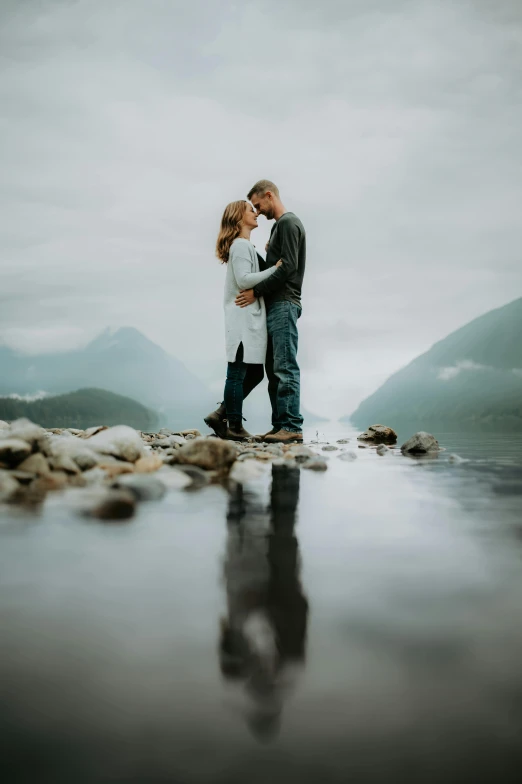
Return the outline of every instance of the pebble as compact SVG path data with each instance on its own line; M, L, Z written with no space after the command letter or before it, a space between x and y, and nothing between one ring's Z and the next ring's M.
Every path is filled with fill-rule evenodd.
M338 447L337 447L333 445L327 445L322 447L322 451L338 451Z
M357 454L353 451L348 451L346 452L342 452L342 453L338 455L338 459L344 461L349 462L353 462L353 461L358 459L358 458Z
M166 494L166 485L157 477L144 474L126 474L121 476L113 483L112 487L116 489L122 489L130 491L135 496L138 501L152 501L159 500Z
M315 471L320 472L327 471L328 466L325 460L319 459L311 459L304 463L303 464L303 468Z
M340 439L335 443L341 444L345 444L349 443L350 440L348 439Z

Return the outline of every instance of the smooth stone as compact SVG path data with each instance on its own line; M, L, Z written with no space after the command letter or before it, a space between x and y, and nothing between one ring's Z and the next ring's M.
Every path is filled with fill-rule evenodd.
M309 470L320 472L327 471L328 466L325 460L319 459L311 459L303 464L303 468Z
M45 489L49 491L61 490L67 486L69 478L65 471L52 471L47 475L39 478L40 481Z
M160 500L166 494L166 486L161 480L155 476L144 474L126 474L119 477L112 485L113 488L127 490L133 493L137 500L142 501L151 501Z
M346 444L350 442L350 439L340 439L335 443L342 444Z
M86 485L88 486L102 483L106 480L107 476L104 470L98 467L94 467L90 469L83 472L82 476Z
M338 459L344 461L348 462L352 462L357 459L358 459L358 457L356 453L352 451L348 451L346 452L342 452L342 453L338 455Z
M89 438L89 446L96 451L113 456L132 463L139 459L144 453L144 447L140 435L132 428L125 425L117 425L97 433Z
M63 453L57 455L50 458L50 462L53 470L62 470L68 473L72 474L76 474L80 473L80 469L77 464L69 455Z
M106 521L115 521L131 519L134 516L136 508L136 501L134 495L128 491L116 490L105 490L101 497L95 497L89 502L88 497L85 505L81 512L84 515Z
M67 428L67 431L73 435L79 435L85 431L75 428Z
M187 489L198 489L207 485L210 484L213 474L210 472L196 466L190 465L177 465L177 470L186 474L191 479L191 483Z
M364 432L358 436L358 440L367 441L375 443L384 443L395 444L397 441L397 434L392 428L378 424L371 426Z
M156 475L162 482L168 490L183 490L194 485L194 479L189 475L188 471L182 471L175 468L168 468L165 466L158 471ZM193 466L187 466L184 468L203 474L203 479L200 474L196 478L195 486L203 486L210 481L204 471Z
M34 475L43 476L48 475L50 472L49 464L43 455L39 453L36 453L31 455L18 466L18 470L21 471L28 472Z
M30 455L32 447L27 441L17 438L7 438L4 440L0 440L0 462L5 463L10 466L15 466L17 465Z
M337 447L333 445L327 445L322 447L322 451L338 451L338 447Z
M98 466L104 471L106 476L111 479L126 474L134 473L134 464L124 461L120 461L113 459L115 460L108 461L102 460Z
M176 458L180 463L195 465L207 470L219 470L228 469L231 464L235 461L237 453L231 442L218 439L197 439L188 442L177 451Z
M239 484L244 484L259 480L261 477L266 476L266 466L256 461L238 462L237 460L232 467L229 476L230 480Z
M183 436L192 435L196 437L201 437L201 434L202 435L200 431L196 429L187 429L189 430L178 431L174 434L177 435Z
M44 451L50 457L66 456L74 461L80 470L85 471L97 465L100 460L100 455L88 446L83 439L72 436L66 439L59 436L54 435L50 437Z
M138 473L151 473L156 471L160 469L163 465L163 460L158 456L153 454L138 459L134 466L134 470Z
M378 455L382 456L387 455L389 451L387 447L383 444L382 444L377 447L376 452Z
M12 439L19 439L26 442L34 447L47 438L47 435L44 429L25 418L21 418L12 422L9 427L8 433L2 432L2 436Z
M420 431L416 433L401 446L401 452L409 454L423 454L440 451L439 443L438 442L433 435L423 431Z

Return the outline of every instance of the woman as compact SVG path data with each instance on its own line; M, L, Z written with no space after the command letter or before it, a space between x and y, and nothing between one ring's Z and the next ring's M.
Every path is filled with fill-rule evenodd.
M266 313L263 299L259 298L251 305L242 309L235 304L235 300L240 291L252 288L274 273L281 262L260 273L257 253L250 240L251 233L258 225L256 212L248 201L237 201L229 204L224 211L216 246L216 255L227 267L224 296L226 351L228 363L224 400L216 411L205 418L205 422L219 437L240 441L252 436L243 428L242 408L244 399L262 381L267 345Z

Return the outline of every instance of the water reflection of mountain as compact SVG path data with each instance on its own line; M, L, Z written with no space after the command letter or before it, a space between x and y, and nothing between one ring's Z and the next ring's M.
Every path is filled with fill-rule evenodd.
M301 587L299 545L294 531L299 494L300 473L298 469L274 465L272 469L272 482L269 507L265 508L259 495L238 486L230 492L227 519L228 537L224 571L227 600L227 617L222 619L219 647L220 669L227 681L242 684L246 698L246 723L257 738L267 740L278 734L284 701L290 692L305 658L308 603Z

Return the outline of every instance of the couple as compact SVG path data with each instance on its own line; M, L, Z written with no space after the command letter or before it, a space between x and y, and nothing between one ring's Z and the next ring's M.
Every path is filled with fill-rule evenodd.
M245 200L233 202L225 208L216 245L216 255L227 266L224 297L226 348L228 364L223 404L205 418L205 422L221 438L241 441L251 437L243 427L243 401L263 379L263 364L266 368L272 412L272 430L260 438L267 443L302 443L302 417L300 413L300 374L297 358L298 339L297 322L301 314L301 290L305 270L306 242L304 226L296 215L286 210L280 198L277 186L269 180L261 180L252 187ZM260 213L274 222L266 249L266 262L259 256L250 240L251 233L258 225L257 217Z

